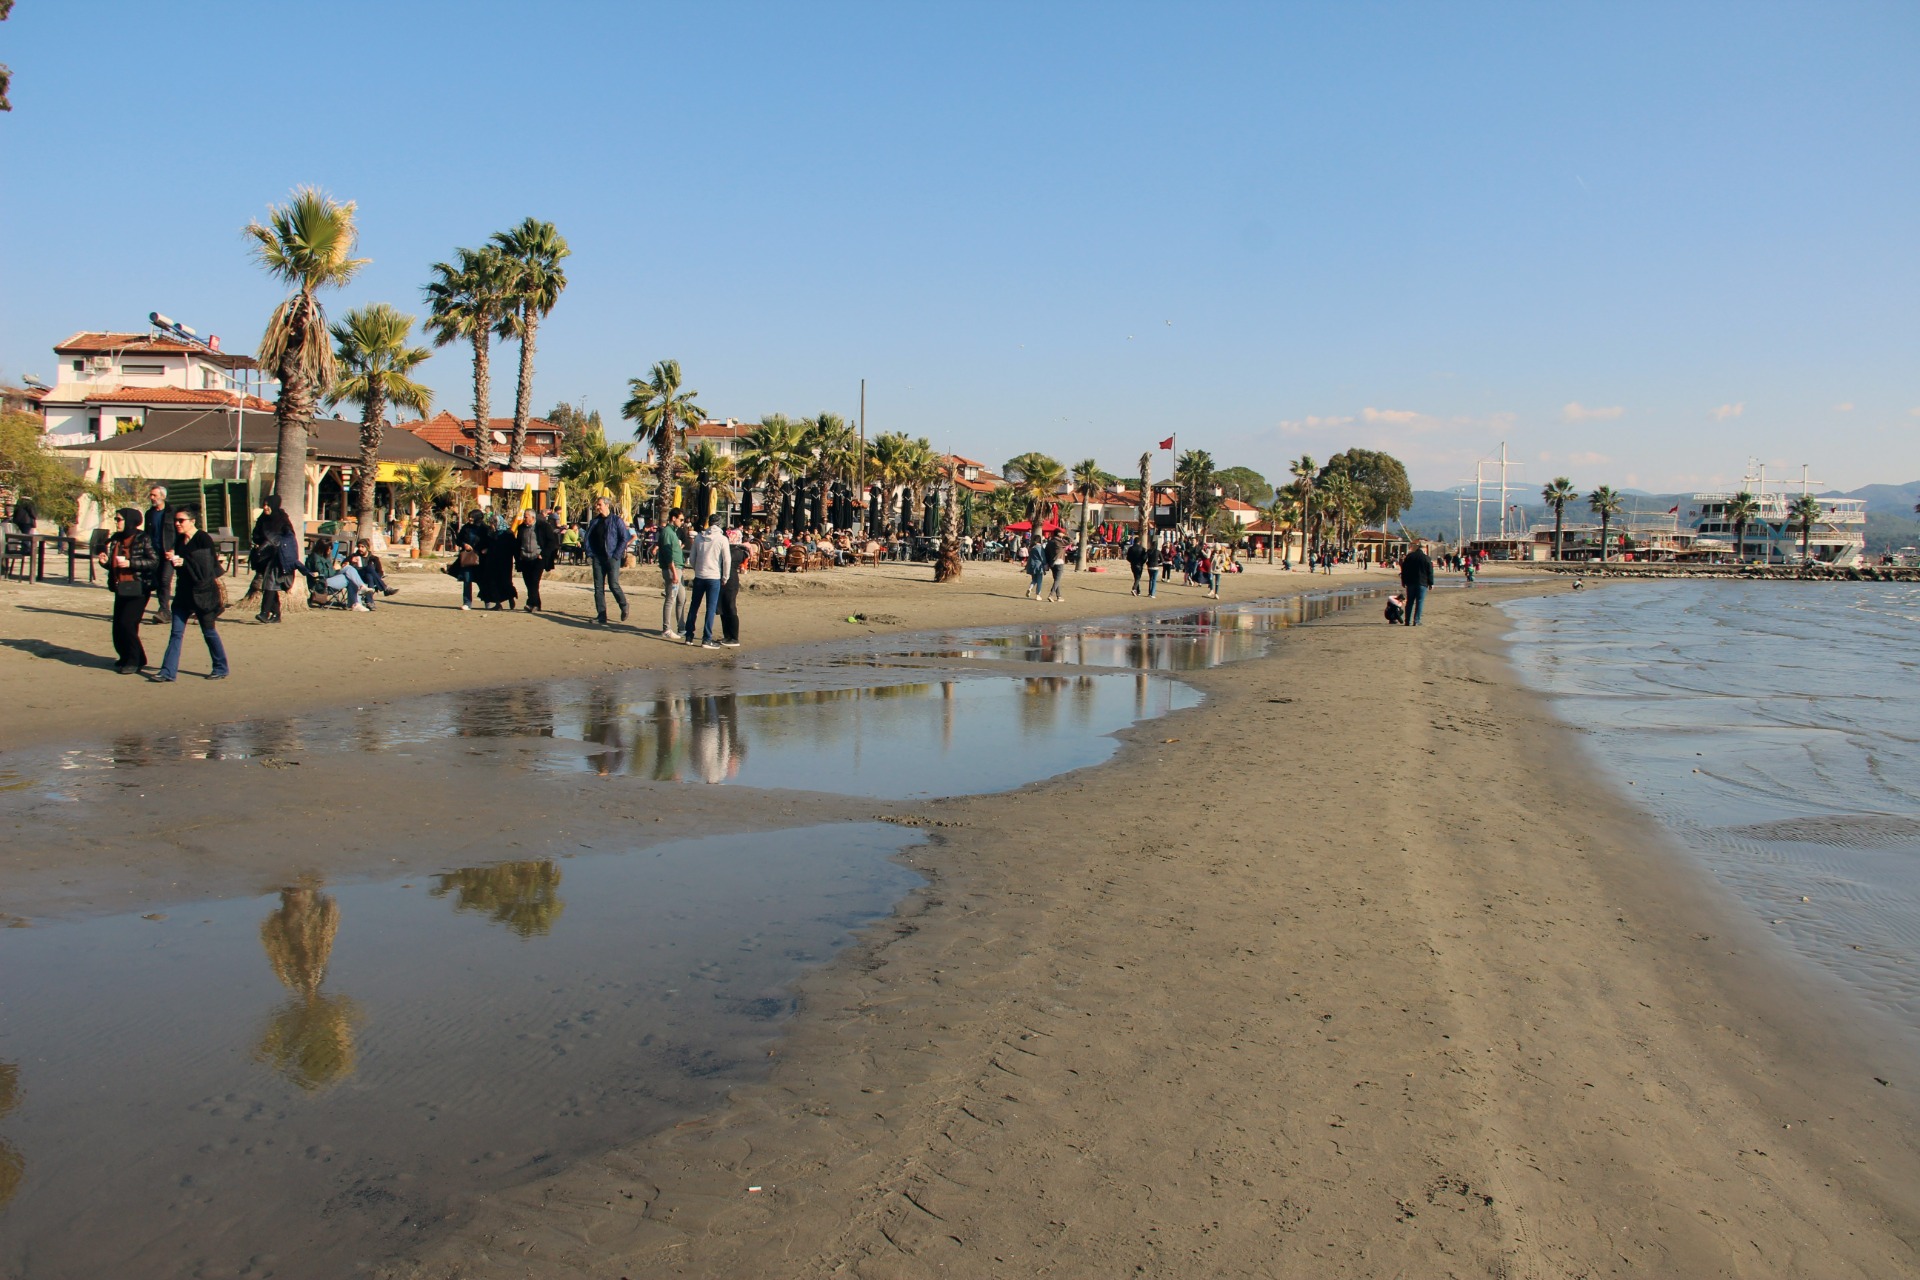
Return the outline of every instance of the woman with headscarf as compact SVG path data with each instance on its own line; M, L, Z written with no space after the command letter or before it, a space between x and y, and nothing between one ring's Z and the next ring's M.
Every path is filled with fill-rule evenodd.
M277 495L269 495L263 498L262 510L252 527L250 564L258 575L261 592L261 606L255 620L264 623L281 622L281 594L289 585L299 559L298 539Z
M138 632L151 589L157 558L144 530L143 516L135 507L120 508L115 517L115 530L96 559L107 571L107 586L114 595L112 637L117 658L116 671L121 674L134 674L146 667L146 655Z
M516 542L515 534L509 529L485 530L485 542L481 549L476 581L476 588L482 602L491 610L497 611L504 605L510 609L516 605L518 594L513 582Z
M466 522L457 533L455 540L456 559L449 570L462 584L462 610L471 610L475 587L479 580L481 558L491 539L492 533L480 509L475 508L469 512Z

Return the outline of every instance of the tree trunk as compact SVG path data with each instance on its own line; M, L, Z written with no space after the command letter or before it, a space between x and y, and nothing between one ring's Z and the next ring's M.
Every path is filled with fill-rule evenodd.
M935 569L934 581L941 583L960 580L963 572L963 563L960 551L960 506L957 500L956 485L950 472L943 522L942 537Z
M308 434L315 407L316 390L309 372L302 367L298 354L305 345L306 330L313 320L312 300L304 295L295 305L287 345L277 372L282 387L276 405L277 449L275 489L296 533L304 539L305 464Z
M1149 450L1141 454L1139 469L1139 507L1137 515L1138 539L1142 545L1147 545L1153 508L1150 491L1150 475L1152 455Z
M1563 559L1562 529L1563 521L1563 506L1556 506L1556 526L1554 538L1554 558L1557 563Z
M654 500L655 515L654 520L657 526L664 528L672 502L672 490L674 474L674 422L669 416L663 422L655 442L656 460L656 492Z
M518 386L513 427L510 442L508 469L516 472L522 469L531 402L531 389L536 341L537 317L530 310L523 313L524 326L520 346Z
M374 492L384 425L384 398L375 379L369 376L368 398L363 411L357 479L356 523L357 537L370 540L374 538L376 522Z
M492 468L493 462L490 423L490 341L488 331L480 328L473 336L475 430L474 461L481 470Z

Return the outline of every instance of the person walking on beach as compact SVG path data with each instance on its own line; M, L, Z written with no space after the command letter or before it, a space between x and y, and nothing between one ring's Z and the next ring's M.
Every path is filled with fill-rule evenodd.
M475 586L479 578L482 557L491 540L491 533L480 510L476 508L469 512L466 521L457 534L455 540L456 558L454 567L456 576L462 583L462 610L471 610Z
M1025 569L1030 579L1027 598L1041 600L1046 568L1045 547L1037 535L1030 539L1025 560Z
M117 659L116 671L121 674L137 673L148 664L139 633L158 559L145 532L141 513L133 507L119 509L115 517L116 529L97 559L107 570L107 587L113 593L112 637Z
M250 562L259 577L261 604L255 620L262 623L278 623L282 620L281 595L291 584L300 562L299 541L277 495L267 495L263 500L262 509L252 528Z
M686 627L686 586L687 552L685 538L685 517L683 508L674 507L669 513L668 519L659 532L658 558L663 586L662 639L671 639L679 636Z
M151 623L165 622L170 615L175 565L169 557L176 545L174 516L178 513L167 504L167 494L163 485L153 484L147 494L149 506L144 516L144 530L158 560L158 567L154 580L155 610Z
M187 508L175 511L175 549L167 553L177 573L179 588L171 602L171 633L160 670L147 678L153 682L166 683L177 680L187 621L197 619L213 665L207 679L225 679L229 674L228 658L215 624L224 607L221 588L222 568L212 539L197 527L197 515Z
M1434 567L1431 559L1419 545L1415 545L1401 562L1400 580L1406 591L1405 625L1416 626L1420 624L1424 597L1434 584Z
M685 644L695 644L695 632L704 611L704 632L701 642L705 648L720 648L714 633L721 587L728 574L730 554L723 527L724 517L716 512L705 529L695 537L691 556L692 590L685 618Z
M1045 561L1051 573L1051 592L1048 602L1059 602L1063 601L1062 581L1066 560L1066 542L1060 530L1056 530L1045 542Z
M727 576L720 593L719 612L722 628L721 645L728 648L739 647L740 632L738 608L738 595L741 584L741 576L750 552L743 540L741 530L736 527L728 530L728 553Z
M539 584L543 574L556 565L559 547L559 534L551 522L540 518L539 514L530 510L522 513L515 535L515 564L526 590L526 611L531 613L543 610Z
M631 531L622 516L612 510L610 499L601 494L592 503L593 517L588 525L585 538L592 578L597 625L608 624L606 595L610 591L618 605L620 620L625 623L629 614L627 599L619 581L621 563L632 541Z
M1132 576L1132 585L1131 594L1136 597L1141 596L1141 578L1147 564L1148 553L1143 542L1136 540L1127 548L1126 557Z

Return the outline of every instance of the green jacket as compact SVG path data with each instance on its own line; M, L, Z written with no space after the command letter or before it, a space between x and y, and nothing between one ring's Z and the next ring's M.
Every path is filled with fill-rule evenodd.
M659 562L663 570L669 566L683 569L688 565L684 541L676 528L671 525L663 525L659 535Z

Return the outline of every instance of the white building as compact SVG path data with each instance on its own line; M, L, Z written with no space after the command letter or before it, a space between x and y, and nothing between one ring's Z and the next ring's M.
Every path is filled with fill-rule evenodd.
M57 380L41 399L49 443L60 446L105 440L140 427L151 409L196 407L232 409L251 376L258 387L257 364L252 358L219 351L217 337L204 346L154 330L145 333L81 332L56 345ZM273 406L257 396L245 395L244 408L270 411Z

